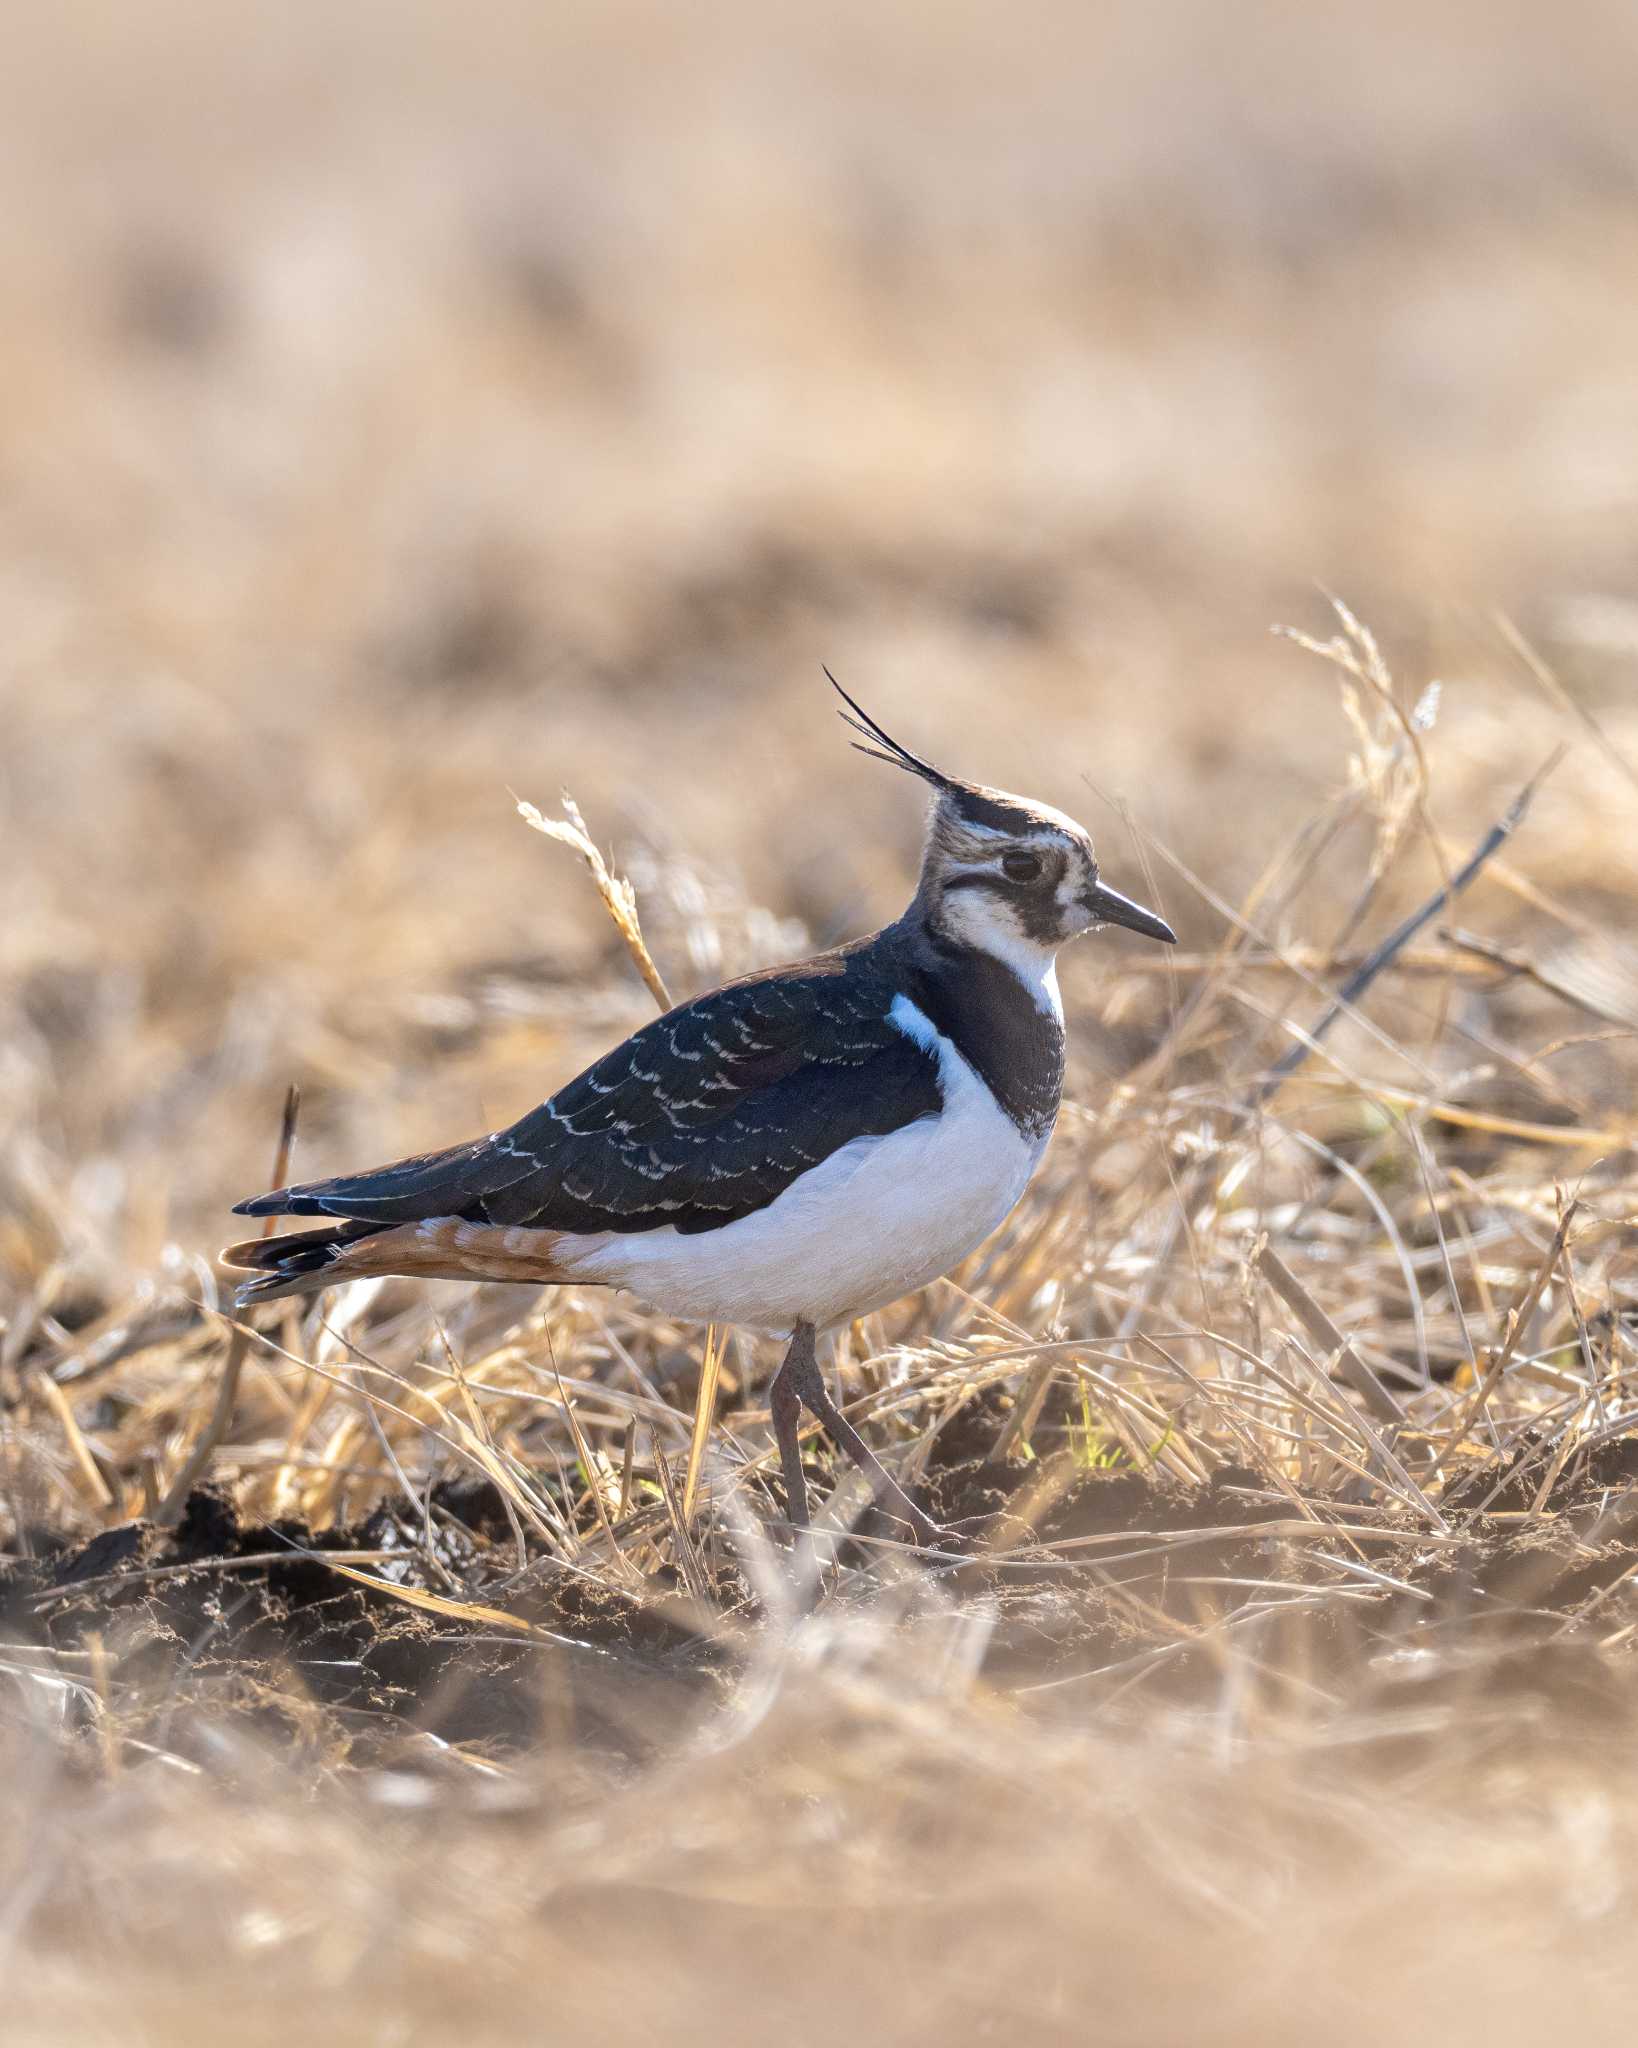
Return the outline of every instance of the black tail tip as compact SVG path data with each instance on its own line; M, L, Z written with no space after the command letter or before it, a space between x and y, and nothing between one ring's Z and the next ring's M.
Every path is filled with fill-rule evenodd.
M234 1308L242 1312L266 1300L310 1294L320 1291L307 1277L275 1272L259 1278L242 1281L235 1287L232 1299Z

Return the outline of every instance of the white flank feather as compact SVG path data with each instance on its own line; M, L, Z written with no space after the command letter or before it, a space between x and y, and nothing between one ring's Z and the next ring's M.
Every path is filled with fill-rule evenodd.
M1019 1200L1046 1145L1026 1140L967 1061L908 998L899 996L888 1014L896 1027L936 1056L943 1109L888 1135L854 1139L796 1180L770 1205L715 1231L683 1235L671 1227L560 1244L558 1255L572 1277L627 1288L664 1313L691 1320L714 1320L782 1336L803 1319L820 1329L884 1306L947 1272L998 1227Z

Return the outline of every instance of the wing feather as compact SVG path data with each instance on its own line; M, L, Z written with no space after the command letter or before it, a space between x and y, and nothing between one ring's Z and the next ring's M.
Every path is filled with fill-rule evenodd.
M574 1232L639 1231L671 1224L684 1234L717 1227L767 1205L804 1172L856 1137L884 1135L941 1107L935 1059L890 1022L891 981L851 949L805 966L730 984L654 1020L505 1131L371 1172L302 1184L240 1204L238 1213L321 1215L389 1224L455 1214L476 1221Z

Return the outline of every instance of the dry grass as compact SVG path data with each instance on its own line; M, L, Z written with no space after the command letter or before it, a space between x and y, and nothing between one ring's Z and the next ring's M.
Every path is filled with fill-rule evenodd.
M11 1779L0 1839L8 2039L633 2038L904 2042L1628 2038L1633 1998L1638 1319L1638 835L1634 54L1617 10L1297 9L1046 10L1002 50L978 11L835 7L820 28L644 10L398 9L393 36L287 9L218 48L193 0L170 0L132 33L110 14L27 29L1 77L0 296L0 835L0 1737ZM367 1284L232 1324L210 1262L230 1200L265 1182L286 1084L301 1085L300 1173L396 1155L515 1115L653 1005L891 912L915 849L909 792L845 751L819 661L935 758L1078 810L1117 881L1163 904L1185 943L1162 960L1110 934L1067 959L1073 1094L1048 1164L1010 1225L953 1280L848 1332L836 1362L850 1415L942 1512L983 1518L980 1557L952 1571L911 1560L815 1437L811 1477L838 1533L818 1613L799 1616L785 1580L761 1352L596 1295ZM1549 765L1517 830L1341 1014L1335 995ZM567 783L586 800L550 847L511 814Z

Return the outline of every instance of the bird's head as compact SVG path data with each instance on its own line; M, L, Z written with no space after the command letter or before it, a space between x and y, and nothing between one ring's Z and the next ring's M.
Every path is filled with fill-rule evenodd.
M995 955L1031 978L1045 971L1059 947L1083 933L1105 925L1117 925L1165 943L1175 943L1175 934L1163 920L1102 882L1090 835L1075 821L1054 807L949 776L898 744L829 677L850 710L840 715L869 742L857 749L927 781L934 793L916 905L932 933Z

